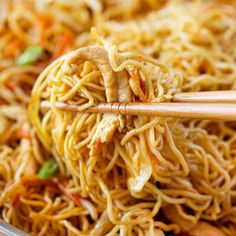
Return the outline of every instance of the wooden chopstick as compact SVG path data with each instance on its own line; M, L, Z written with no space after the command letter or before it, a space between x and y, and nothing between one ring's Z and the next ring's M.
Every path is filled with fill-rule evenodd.
M13 226L14 225L11 225L0 219L0 235L3 236L30 236L30 235Z
M101 113L110 113L128 115L136 115L158 116L163 117L186 118L200 119L215 120L221 120L236 121L236 104L216 103L204 103L206 104L198 103L161 103L141 103L137 102L133 103L99 103L92 106L82 111L79 106L71 104L63 103L56 102L55 105L58 109L76 112ZM49 101L43 101L40 107L50 109L51 106Z
M228 90L226 91L217 91L197 92L189 92L174 94L172 100L174 102L192 102L211 103L236 103L236 90Z

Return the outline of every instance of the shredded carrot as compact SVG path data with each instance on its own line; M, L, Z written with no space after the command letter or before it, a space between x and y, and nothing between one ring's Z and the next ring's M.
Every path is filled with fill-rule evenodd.
M145 87L144 83L139 82L142 80L140 80L140 76L139 72L140 73L138 68L135 68L134 70L130 72L132 78L136 86L137 86L138 92L139 97L141 101L146 101L147 99L147 98L142 89L142 88L144 89L145 88L144 85Z
M152 155L150 156L151 158L151 160L154 165L157 165L158 164L158 160L157 160L156 156Z
M71 33L67 33L61 37L58 42L55 48L52 58L55 59L59 57L64 51L73 41L73 35Z
M13 91L15 89L13 88L20 87L24 90L24 91L26 94L30 94L31 92L31 85L24 83L26 82L20 81L8 80L10 81L7 81L4 83L7 88Z
M15 198L14 198L12 203L13 207L18 207L20 203L20 195L18 194L16 194Z
M50 180L44 180L33 178L29 178L31 179L25 179L23 180L23 184L27 186L48 186L59 189L59 190L71 200L78 206L81 206L80 199L78 194L71 194L67 192L65 187L63 183L60 183L56 181Z
M24 138L29 139L30 137L30 135L28 131L23 128L25 127L20 127L20 128L16 130L16 137L19 138Z
M15 82L11 80L9 82L8 80L5 84L8 89L13 90L16 86Z
M89 150L87 146L83 147L83 148L81 152L84 157L87 157L89 153Z
M0 98L0 105L5 105L6 103L4 99Z
M40 30L39 35L39 43L42 47L45 43L46 35L45 36L46 30L47 28L53 26L53 25L55 22L53 17L48 15L42 14L44 15L39 15L38 18L40 23L40 27L39 30Z
M154 165L158 165L158 161L156 156L149 150L148 149L148 153L153 164Z
M141 88L141 90L144 94L146 90L146 85L145 82L143 80L139 80L140 81L140 88ZM145 96L146 97L146 96ZM146 99L147 99L147 98Z
M103 146L103 144L100 138L99 139L95 141L95 145L96 149L101 149Z
M63 193L78 206L82 206L81 205L78 194L71 194L67 192L65 186L61 183L56 184L58 185L58 187L61 191Z
M21 46L22 42L19 38L14 38L7 46L4 53L5 57L9 57L14 56L15 52L17 49L18 48Z
M23 180L23 184L27 186L48 186L56 188L57 187L57 183L55 181L49 180L43 180L35 178L31 178L29 179L25 179Z

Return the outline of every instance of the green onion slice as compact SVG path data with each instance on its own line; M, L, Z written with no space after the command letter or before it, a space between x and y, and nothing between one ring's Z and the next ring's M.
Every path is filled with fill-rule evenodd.
M58 165L55 159L53 158L50 159L44 162L39 171L38 175L40 179L47 179L55 175L58 169Z
M24 66L25 65L29 65L33 63L38 60L41 56L43 52L43 48L39 46L31 46L27 48L20 56L17 60L16 63L18 65Z

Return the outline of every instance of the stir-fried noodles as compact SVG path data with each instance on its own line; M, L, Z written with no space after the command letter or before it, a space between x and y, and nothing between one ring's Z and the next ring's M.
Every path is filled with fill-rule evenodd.
M97 102L170 102L173 94L186 91L236 90L236 5L234 1L154 1L150 0L120 1L59 1L7 1L1 0L0 5L0 202L2 219L33 235L151 235L230 236L236 234L236 126L233 122L188 120L168 118L86 113L82 111ZM81 112L60 111L55 106L55 101L79 105ZM51 109L45 109L40 106L42 101L50 101Z

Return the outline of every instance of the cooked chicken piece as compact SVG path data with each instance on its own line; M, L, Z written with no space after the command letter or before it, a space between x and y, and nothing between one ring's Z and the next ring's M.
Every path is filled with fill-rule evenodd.
M194 223L189 220L185 219L179 215L178 211L177 210L174 205L170 205L168 206L163 208L164 213L167 218L171 221L179 225L181 229L181 231L186 233L190 236L225 236L225 234L219 229L209 224L210 223L202 222Z
M131 95L131 91L129 86L127 74L124 71L116 73L113 71L110 65L107 52L104 48L96 46L90 47L81 48L74 52L75 54L72 60L76 58L80 60L85 60L90 61L98 67L102 74L104 80L104 84L106 95L107 102L115 102L119 101L121 102L130 101ZM93 138L90 143L91 150L90 155L94 155L99 148L97 143L106 143L110 141L115 131L120 125L120 120L118 115L109 114L105 114L102 120L98 126L95 134Z
M118 101L118 81L116 75L111 68L109 63L107 51L103 48L98 46L91 46L87 47L81 48L73 52L70 56L72 55L71 60L77 59L79 60L90 61L95 65L96 65L101 72L104 80L104 85L106 93L106 97L108 102L113 102Z
M196 223L198 224L192 228L189 232L189 236L225 236L225 234L219 229L205 222L198 222L200 223Z
M164 213L166 217L166 218L175 223L179 225L182 231L187 232L195 226L195 224L189 220L182 218L179 214L176 208L172 205L168 205L168 206L163 208Z
M91 232L90 233L91 236L94 235L100 236L104 235L111 230L114 225L111 223L107 215L107 211L105 210L101 215L99 219L96 222L95 226Z
M118 87L118 101L121 102L127 102L131 101L131 90L128 79L127 75L125 71L122 71L117 73Z
M104 114L102 121L99 124L93 137L93 138L90 143L89 146L91 150L89 155L93 155L101 150L102 144L110 142L111 139L118 126L119 128L120 121L118 116L113 114Z

